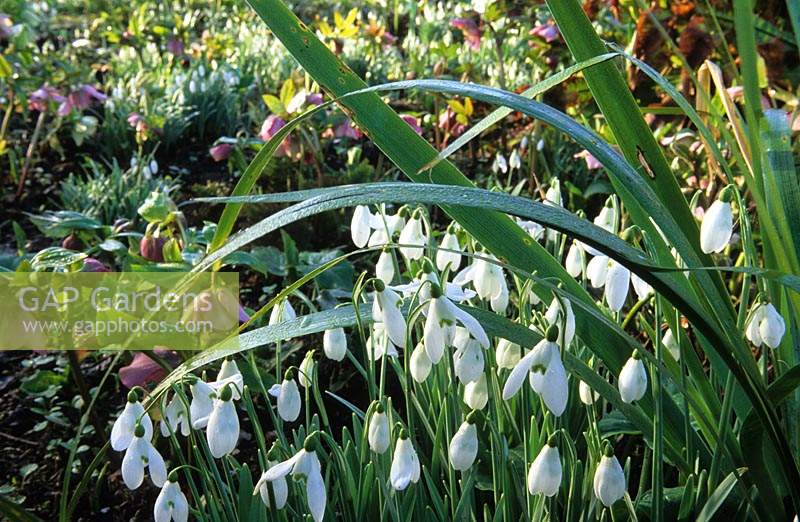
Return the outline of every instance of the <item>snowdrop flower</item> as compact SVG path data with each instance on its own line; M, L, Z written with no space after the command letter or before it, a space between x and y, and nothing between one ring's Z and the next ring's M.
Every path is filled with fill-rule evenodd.
M315 363L313 357L314 351L310 349L306 354L299 367L298 378L299 384L305 388L308 388L312 386L314 378Z
M580 243L574 240L573 240L567 254L565 265L566 271L573 277L579 277L583 271L583 263L584 251Z
M453 345L456 349L453 355L454 372L462 384L476 381L483 373L484 367L484 357L482 345L477 341L471 338L468 330L458 327L454 336Z
M431 299L431 286L435 284L441 287L446 297L451 301L459 303L473 298L477 295L474 291L467 289L463 289L460 285L453 282L445 282L444 286L440 282L439 278L433 270L434 266L426 257L421 261L421 268L414 280L407 284L397 285L389 287L409 298L418 298L419 302L423 303ZM427 317L427 310L424 312Z
M472 264L457 274L452 282L462 287L471 281L480 299L489 300L493 311L503 314L508 304L509 293L506 281L500 266L496 264L493 256L486 254L487 259L476 258Z
M559 331L563 331L563 345L567 347L570 345L575 335L576 325L573 310L570 301L566 299L560 299L556 295L551 302L545 314L545 318L550 326L554 325L559 327Z
M272 507L270 495L274 500L276 509L280 510L286 505L288 497L288 485L284 476L268 482L265 477L270 469L277 465L276 461L270 459L267 463L268 466L267 471L263 472L255 486L253 494L260 494L262 501L267 508Z
M676 361L680 359L680 347L678 341L674 335L672 329L668 328L661 340L661 342L668 350L672 356Z
M705 211L702 222L700 232L700 238L701 248L704 253L719 253L727 246L731 239L733 228L733 215L731 203L734 196L733 187L729 186L722 190L718 199Z
M784 335L786 328L784 320L772 303L768 302L761 302L756 305L747 324L746 331L746 336L755 346L759 347L763 343L773 349L778 347Z
M277 398L277 408L279 416L286 422L293 422L298 418L301 407L301 398L297 383L294 378L294 373L292 369L288 369L285 374L282 383L273 385L269 390L269 394Z
M354 212L351 222L351 237L356 247L361 248L366 246L372 232L371 226L371 222L373 218L372 214L367 206L356 206Z
M240 428L238 416L234 405L232 388L229 384L219 392L208 420L206 432L209 449L214 458L220 458L231 453L235 448L238 441Z
M115 451L122 451L128 448L134 439L134 435L137 425L141 425L144 430L144 437L149 440L152 436L153 428L152 421L139 400L138 392L133 388L128 394L126 404L122 412L115 421L110 436L110 444Z
M394 262L391 254L388 248L384 248L379 256L375 269L377 278L378 278L388 285L392 282L395 274Z
M594 218L593 223L597 226L604 229L610 233L614 234L616 229L617 217L615 209L613 195L607 199L605 204L598 215Z
M632 355L625 364L619 374L618 385L621 398L625 403L630 403L640 400L644 395L647 389L647 373L638 351L634 350Z
M556 343L558 336L558 327L550 326L544 338L527 354L521 358L510 374L503 388L503 400L509 400L518 392L526 376L530 377L529 382L534 391L539 394L547 407L554 415L559 416L564 412L568 398L568 386L567 375L561 359L559 349Z
M372 333L367 339L366 344L367 356L372 361L378 361L385 355L389 357L395 357L399 356L396 346L390 341L388 336L382 323L374 323Z
M481 354L481 367L482 365L482 353L480 347L489 348L489 339L483 328L475 318L457 306L444 295L439 285L433 284L429 286L431 297L424 327L424 344L429 358L435 365L441 359L445 346L450 345L453 341L456 332L455 327L457 321L466 327L467 337L471 335L479 342L478 350ZM470 352L474 354L474 348L470 348ZM465 352L468 346L464 346Z
M631 273L631 283L638 298L641 300L645 299L649 294L653 293L653 289L651 285L650 285L633 273Z
M545 227L536 222L532 221L517 219L517 225L521 228L533 239L537 241L542 237L545 231Z
M137 423L134 429L133 438L126 450L122 463L121 470L123 481L129 489L135 490L143 483L145 468L149 468L150 476L154 484L159 487L163 486L167 478L166 468L162 457L149 440L149 435L142 424Z
M225 358L221 366L216 381L208 384L217 391L232 384L233 399L240 400L240 392L243 388L243 377L236 364L232 359Z
M599 394L593 390L588 384L583 381L579 381L579 397L581 401L584 405L589 406L593 404L599 398Z
M495 358L498 368L512 369L519 361L521 357L521 347L517 344L513 343L506 339L501 339L497 344Z
M346 355L347 347L347 339L343 328L335 328L337 329L326 330L323 335L323 349L325 356L329 359L336 361L342 361Z
M390 288L381 280L374 280L373 283L375 290L375 297L373 301L372 311L373 319L377 322L382 323L389 340L396 346L402 347L405 346L406 336L406 322L401 310L402 299L395 291Z
M617 312L622 308L627 297L631 276L630 271L625 267L616 261L604 255L600 255L593 258L587 265L587 275L593 287L598 288L605 286L605 291L604 296L609 307L612 311Z
M449 445L449 459L452 467L457 471L466 471L472 466L476 458L478 450L478 446L477 429L475 423L476 412L472 411L460 426L452 438Z
M396 444L390 471L390 481L393 488L397 491L401 491L407 488L409 484L418 482L420 475L420 465L418 457L416 453L405 429L402 429Z
M416 260L421 259L424 253L424 248L428 241L428 237L424 233L420 210L416 210L400 232L399 243L402 245L415 245L413 246L401 246L399 251L409 260Z
M284 322L296 319L296 313L295 311L287 299L283 299L282 301L274 305L271 312L268 325L272 326Z
M393 236L401 231L405 226L406 222L404 217L405 209L402 208L397 214L393 215L386 214L382 209L377 213L372 215L370 226L374 231L370 237L367 245L371 247L387 245Z
M188 520L189 508L187 500L181 489L177 481L177 474L173 470L164 484L155 502L153 510L153 514L155 522L185 522Z
M562 467L559 452L555 442L555 435L552 435L532 463L529 469L527 480L528 491L532 495L542 494L548 497L554 496L558 491L562 478Z
M508 170L508 164L506 158L502 154L498 152L495 157L491 167L492 172L496 174L499 172L506 173Z
M170 430L174 433L180 432L182 436L188 436L190 431L190 422L189 413L180 397L176 393L165 407L160 425L160 429L162 436L166 437L170 436Z
M368 442L371 450L378 454L383 454L389 448L391 432L388 418L382 404L378 402L371 416L368 428Z
M306 438L303 449L287 460L273 466L262 475L262 479L267 482L273 482L284 478L291 473L294 478L305 477L306 481L306 487L307 499L310 512L315 522L319 522L323 519L327 498L325 486L321 472L321 465L318 457L313 448L313 434Z
M488 387L486 375L482 373L477 381L470 382L465 385L463 399L465 404L473 410L482 410L488 403Z
M509 166L511 170L520 169L522 164L521 157L517 149L514 149L511 154L509 158Z
M149 169L152 175L158 174L159 168L158 164L155 159L152 159L149 164Z
M594 477L593 486L595 496L607 507L611 507L614 503L624 497L626 490L626 480L623 470L610 445L606 445L603 455L596 469Z
M439 249L436 254L436 266L441 272L448 268L452 272L457 272L461 264L462 257L461 252L463 252L454 229L454 225L451 224L442 238Z
M429 357L425 348L424 343L419 342L411 354L410 363L410 370L412 377L417 383L421 383L425 381L430 373L432 368L432 362Z
M201 429L206 426L213 407L214 400L216 396L216 392L213 387L209 384L196 377L192 376L194 380L190 386L190 391L192 395L192 399L189 413L192 427L196 429Z

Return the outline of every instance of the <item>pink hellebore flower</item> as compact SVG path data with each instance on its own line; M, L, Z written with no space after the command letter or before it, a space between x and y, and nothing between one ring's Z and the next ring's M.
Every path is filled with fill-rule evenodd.
M265 142L272 138L280 129L286 125L286 121L282 118L276 115L270 115L265 120L262 125L259 136ZM276 156L289 156L291 143L288 135L276 151Z
M108 267L98 260L90 257L83 259L83 267L81 271L86 272L110 272L110 269Z
M352 121L349 118L334 129L334 136L338 138L344 137L354 139L359 139L363 137L363 133L359 129L353 125Z
M129 114L127 120L129 125L135 129L137 133L143 133L147 132L148 128L147 122L143 116L137 112L133 112Z
M473 50L479 50L481 45L481 32L477 24L473 19L463 18L456 18L450 21L451 26L462 31L465 40Z
M586 162L588 170L592 170L601 169L602 165L589 151L585 150L581 152L574 155L574 158L584 158Z
M306 98L306 104L311 105L320 106L323 102L323 95L320 93L309 93Z
M94 86L84 84L78 89L69 94L66 100L62 102L58 109L58 115L65 116L70 113L73 109L81 111L89 107L93 101L104 102L108 97L99 91Z
M531 29L529 33L532 36L537 36L542 38L549 43L559 38L559 33L558 29L554 23L549 22L544 24L540 24Z
M448 106L445 111L441 112L438 119L438 123L439 127L449 132L453 137L457 137L463 133L466 129L466 126L457 122L455 112Z
M422 129L419 124L419 120L415 117L410 115L402 115L401 117L418 135L422 135Z
M214 161L218 162L226 160L231 154L235 148L231 144L223 143L210 148L209 152Z
M167 371L154 361L146 354L142 352L137 352L134 356L132 362L127 366L120 368L119 373L120 380L125 387L129 389L135 386L145 386L149 383L158 384L166 375ZM163 359L169 364L173 366L177 365L179 359L176 352L168 350L164 348L155 348L154 353Z
M47 109L48 101L52 100L56 102L61 103L66 100L56 88L44 84L38 89L30 93L28 97L28 101L29 109L43 112Z
M184 45L182 41L176 38L169 38L166 43L166 50L170 53L176 56L181 56L184 52Z

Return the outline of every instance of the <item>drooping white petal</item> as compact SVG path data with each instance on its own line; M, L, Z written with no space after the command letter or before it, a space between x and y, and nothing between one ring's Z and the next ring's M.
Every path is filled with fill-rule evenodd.
M751 316L747 324L745 332L746 336L756 347L760 347L763 342L760 331L760 325L765 313L765 306L762 304L758 304L751 314Z
M273 306L268 323L270 326L296 319L296 313L295 311L287 299L285 299Z
M293 472L293 469L298 461L304 454L305 450L301 450L293 456L286 460L272 466L264 472L261 478L266 481L270 482L285 478L288 474Z
M583 404L588 406L592 404L599 398L599 394L593 390L588 384L583 381L580 381L579 386L579 395L580 399Z
M234 360L226 358L222 364L216 380L209 385L216 390L220 390L225 387L231 386L234 401L240 399L240 393L243 389L243 377ZM292 315L294 314L292 309Z
M390 340L397 346L401 347L405 346L406 330L406 322L401 310L400 305L402 300L399 295L387 287L381 292L376 292L376 298L380 309L382 322Z
M298 418L301 407L301 398L298 386L294 378L290 380L284 380L281 384L280 391L277 400L277 408L279 415L284 421L293 422Z
M594 475L593 487L595 495L606 507L610 507L617 501L624 497L626 489L626 482L623 470L619 462L615 456L608 457L603 455Z
M542 494L548 497L554 496L558 491L562 478L562 467L558 449L545 444L531 465L528 474L527 480L528 490L531 495Z
M142 484L144 477L145 461L148 457L149 449L149 443L142 437L134 437L126 450L121 467L121 472L123 480L128 489L135 490Z
M285 477L281 477L271 481L266 480L266 472L264 472L254 487L254 494L260 494L262 501L267 508L271 507L270 493L275 502L275 508L279 510L285 506L288 498L288 485ZM269 460L267 469L270 469L277 464Z
M565 267L568 273L573 277L579 277L583 270L583 254L582 249L577 242L573 241L568 251L565 263Z
M610 309L617 313L623 306L627 297L630 280L630 271L618 262L612 260L608 270L605 288L605 297Z
M499 286L499 292L491 298L490 303L492 310L497 313L503 315L505 314L509 301L509 292L506 280L501 274L500 278L498 282Z
M544 376L544 384L541 392L541 396L547 408L557 417L561 416L565 411L568 400L569 390L567 374L560 357L555 354L551 359Z
M306 490L309 509L315 522L321 522L324 516L327 498L325 485L319 468L318 459L317 464L314 470L308 475L306 483ZM316 453L313 457L316 458Z
M733 228L733 217L731 204L717 199L705 212L701 226L700 237L701 248L704 253L717 253L722 251L730 241Z
M145 430L145 436L149 438L152 434L152 422L150 418L139 401L127 402L123 410L113 424L110 439L110 444L115 451L121 451L126 449L130 444L133 438L135 426L137 422L141 423Z
M336 361L342 361L346 355L347 347L347 339L343 328L334 328L336 329L326 330L323 335L323 350L327 358Z
M439 249L436 254L436 265L439 270L442 271L449 268L450 273L457 272L460 266L462 257L461 253L461 248L456 235L448 232L442 238ZM453 252L447 251L442 249L452 250Z
M587 265L586 273L592 287L597 288L603 287L606 283L609 266L609 258L603 255L599 255L591 259Z
M563 338L563 346L569 346L574 338L576 326L574 313L572 309L571 302L565 298L559 299L558 297L554 297L549 306L545 314L545 318L549 325L557 326Z
M476 381L483 373L484 365L484 357L483 350L479 343L473 339L468 339L462 348L457 349L453 355L454 371L460 382L463 384Z
M210 415L206 432L209 448L213 457L220 458L232 452L235 448L238 441L240 428L238 416L236 412L233 400L227 400L217 399Z
M445 345L450 341L453 320L450 311L447 306L447 300L443 296L435 299L431 299L427 317L424 325L423 334L423 342L428 356L432 363L436 364L441 358L444 352Z
M156 500L153 511L155 522L168 522L172 520L176 522L186 522L188 519L188 503L186 497L180 489L179 483L167 481L163 486Z
M354 243L358 248L362 248L366 245L371 233L370 223L372 216L367 206L356 206L351 222L351 236Z
M417 383L421 383L425 381L430 373L432 368L432 362L429 357L423 343L419 343L412 352L409 364L412 377Z
M474 339L478 341L483 348L488 348L490 344L489 338L480 322L467 312L463 310L445 298L445 303L451 315L467 329Z
M678 341L675 337L672 330L668 328L661 340L663 346L667 348L670 353L675 360L680 360L680 347Z
M522 385L526 377L530 371L537 356L536 349L529 351L524 357L523 356L510 373L505 383L502 396L504 400L508 400L518 392Z
M499 368L512 369L519 361L521 357L521 347L517 344L513 343L506 339L500 339L497 344L495 357L496 363Z
M297 375L299 384L305 388L311 387L314 377L315 363L313 357L313 352L308 352L301 363L298 370L298 375Z
M388 448L390 444L390 428L387 415L383 412L375 412L371 417L368 429L368 441L371 450L379 454L383 454Z
M399 242L402 245L415 245L413 246L401 246L400 250L404 257L410 260L416 260L421 259L424 253L424 247L427 242L427 238L424 233L421 219L412 216L405 225L400 233Z
M474 462L478 451L478 445L477 430L475 424L465 421L461 425L450 441L449 448L449 457L452 467L457 471L464 471L470 468Z
M482 410L488 403L488 386L485 373L480 376L478 380L469 383L465 385L463 399L465 404L473 410Z
M400 491L406 489L410 483L418 481L419 475L419 465L416 453L409 438L399 438L396 444L390 471L390 479L393 489Z
M631 273L631 282L637 297L641 300L648 296L649 294L653 293L653 289L651 285L650 285L633 273Z
M784 335L786 328L784 320L772 303L767 303L764 307L761 319L759 323L759 333L761 338L766 345L774 349L778 347Z
M621 398L623 402L630 403L641 399L644 395L647 389L647 372L641 359L630 357L620 372L618 385Z
M149 441L145 439L147 443L147 456L148 460L147 464L151 480L158 488L164 485L167 479L167 472L165 463L163 458L154 446Z
M390 284L394 277L395 273L394 262L391 253L385 249L381 253L376 264L376 276L386 284Z
M212 386L200 380L198 380L189 387L192 395L192 400L190 404L190 416L192 427L196 429L204 428L207 424L209 416L213 408L213 401L216 396L216 392Z

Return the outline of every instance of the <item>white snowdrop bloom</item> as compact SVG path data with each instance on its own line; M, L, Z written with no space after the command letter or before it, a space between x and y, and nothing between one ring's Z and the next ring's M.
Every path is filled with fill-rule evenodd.
M388 249L384 249L379 256L375 269L376 277L383 281L385 284L389 285L393 280L395 273L394 261L392 257L391 253Z
M545 318L550 326L554 325L559 327L559 331L563 331L563 343L565 347L569 346L574 338L575 334L576 326L574 313L570 301L565 298L562 300L555 296L549 306L545 314Z
M312 386L314 378L315 363L313 357L313 350L309 350L306 354L299 367L298 376L298 383L305 388L308 388Z
M188 502L177 481L176 476L172 473L164 484L155 502L153 510L153 514L155 522L185 522L188 520L189 510Z
M614 234L616 226L617 218L615 208L614 210L613 198L609 197L598 215L594 218L593 223L597 226L604 229L610 233Z
M440 248L436 254L436 266L441 272L449 268L449 272L457 272L461 264L463 250L460 245L458 239L451 226L443 236L440 243Z
M189 414L185 405L178 395L174 394L164 410L160 424L160 429L162 436L166 437L170 436L170 430L175 434L179 433L184 436L188 436L191 428Z
M465 404L473 410L482 410L488 403L488 386L486 376L485 374L481 374L477 381L470 382L465 385L463 399Z
M466 471L472 466L477 456L478 448L478 444L477 429L475 423L474 414L470 413L451 439L449 446L449 458L451 466L457 471Z
M371 225L370 225L373 218L372 214L367 206L356 206L352 217L350 230L351 232L351 237L356 247L361 248L366 246L372 232Z
M524 356L512 370L503 388L503 399L508 400L518 392L526 376L533 390L540 395L546 406L555 416L560 416L565 410L569 395L568 378L560 356L559 348L556 342L558 338L558 328L552 325L548 330L546 337L535 346L529 353Z
M154 159L152 159L149 164L149 169L152 175L154 175L158 173L159 169L158 162Z
M731 203L734 196L733 187L726 187L721 193L719 199L715 201L705 212L703 218L700 231L700 238L701 248L704 253L719 253L727 246L730 241L733 230L733 215Z
M419 342L412 353L409 364L412 377L417 383L421 383L425 381L429 375L432 369L432 362L429 357L425 348L424 343Z
M676 361L680 359L680 347L678 341L672 331L671 328L667 328L665 333L661 340L664 347L666 347L672 356Z
M594 477L593 486L595 496L607 507L611 507L614 503L624 497L626 490L626 479L622 468L618 460L613 454L612 448L608 444L596 469Z
M557 178L553 178L545 194L544 204L554 206L563 206L562 197L559 180ZM552 229L548 229L547 234L548 241L556 241L558 238L558 232Z
M474 337L479 344L478 348L489 346L489 339L483 328L475 318L457 306L444 295L439 285L431 285L430 293L431 297L429 304L426 321L424 327L424 344L429 358L435 365L441 359L445 346L452 344L455 333L455 325L457 321L465 326L467 334Z
M166 468L163 458L151 443L143 425L137 424L134 430L133 438L127 448L122 462L121 471L124 482L129 489L135 490L143 483L145 468L148 468L152 482L159 487L163 486L167 478Z
M533 239L537 241L543 237L545 231L545 227L534 221L524 220L518 219L517 224Z
M514 149L510 155L509 160L509 167L513 170L520 169L522 165L521 157L518 150Z
M755 346L759 347L763 343L773 349L778 347L785 333L786 328L784 320L772 303L766 302L762 302L757 304L755 308L752 312L746 328L746 336Z
M118 416L113 425L110 437L110 443L112 448L116 451L122 451L128 448L134 438L134 434L137 424L141 425L145 433L144 437L149 440L152 436L153 428L152 421L139 400L137 391L131 390L128 394L126 404L121 414Z
M375 297L373 301L372 311L373 319L377 322L381 322L389 338L394 345L400 347L405 346L406 336L406 322L401 309L402 299L395 291L388 287L380 279L373 282L375 290Z
M495 157L493 162L491 166L491 169L493 173L497 174L498 172L507 173L508 169L508 164L506 158L502 154L498 152Z
M529 469L527 480L528 491L532 495L542 494L547 497L551 497L557 494L562 478L562 466L558 449L555 444L555 436L551 436L549 441L546 443L532 463Z
M220 458L231 453L237 445L240 429L239 421L234 402L231 386L226 386L219 392L208 420L206 432L209 449L214 458Z
M278 464L272 460L267 461L268 466L267 471L263 472L254 488L254 495L259 494L263 503L267 508L271 507L271 495L274 500L276 509L280 510L286 505L288 497L288 485L285 477L281 477L272 481L267 481L265 477L268 470Z
M221 365L220 370L217 376L216 381L209 383L211 387L218 391L225 387L232 386L233 399L240 400L240 393L243 388L243 377L236 363L231 359L226 358Z
M506 339L500 339L497 344L495 356L496 363L499 368L512 369L519 361L521 357L521 347L517 344L513 343Z
M298 418L301 407L301 398L296 380L294 378L294 372L290 369L285 373L283 383L273 385L269 390L269 394L277 398L277 408L279 416L286 422L293 422Z
M346 355L347 347L347 340L345 332L343 328L334 328L336 329L326 330L323 335L323 349L325 356L329 359L336 361L342 361Z
M149 180L152 178L152 174L149 165L144 165L144 167L142 167L142 174L145 179Z
M454 372L461 383L465 384L476 381L483 373L485 363L483 349L481 345L475 340L468 337L462 342L453 342L456 349L453 355Z
M610 262L610 259L604 255L599 255L592 258L587 265L586 274L593 288L601 288L606 284Z
M367 339L366 345L367 355L371 361L378 361L385 355L391 357L396 357L399 355L395 346L390 340L385 330L383 323L377 322L373 324L372 334Z
M593 390L588 384L583 381L579 381L579 398L583 404L589 406L595 402L596 402L599 397L599 394Z
M579 277L583 271L583 259L584 253L583 249L579 243L573 240L567 254L565 264L566 271L573 277Z
M613 260L610 260L605 287L605 299L610 309L615 312L619 312L622 308L627 298L628 290L630 282L630 271L621 264Z
M630 403L640 400L646 392L647 388L647 373L638 351L635 351L625 364L619 373L618 386L621 398L623 402Z
M548 330L548 335L523 357L519 361L514 367L508 377L504 386L502 396L504 400L508 400L514 396L520 389L525 379L535 366L544 372L553 358L555 353L558 358L558 345L556 344L558 328L552 327ZM532 385L538 385L538 381L531 381Z
M209 416L213 408L214 400L216 396L216 391L211 385L195 377L194 382L190 385L190 389L192 396L192 400L190 404L190 414L191 426L196 429L202 429L207 425Z
M284 322L296 319L296 313L295 311L287 299L283 299L282 301L274 305L271 312L268 324L271 326Z
M390 472L390 481L393 488L397 491L401 491L407 488L409 484L418 482L420 475L420 464L417 454L405 429L402 429L396 444L393 456Z
M383 454L389 447L391 440L391 433L389 421L382 404L378 403L375 408L371 416L368 428L368 442L371 450L378 454Z
M197 84L195 80L194 79L190 80L188 87L189 91L189 92L193 94L197 92Z
M400 246L400 250L404 257L410 260L416 260L421 259L424 253L424 247L427 245L428 239L423 229L423 224L419 211L415 211L403 228L399 237L399 245L415 245L413 246Z
M631 272L630 276L631 278L631 283L637 296L640 300L644 299L650 294L654 292L652 286L647 283L635 274Z
M294 478L305 477L307 498L310 512L315 522L319 522L323 519L327 498L325 485L322 477L320 460L313 449L312 436L308 436L302 449L289 459L271 467L262 475L262 479L268 482L272 482L284 478L291 473Z
M463 286L471 282L481 299L489 300L493 311L503 314L508 304L508 287L501 267L493 262L495 258L487 253L483 255L488 259L475 259L471 265L457 274L453 281L456 285Z

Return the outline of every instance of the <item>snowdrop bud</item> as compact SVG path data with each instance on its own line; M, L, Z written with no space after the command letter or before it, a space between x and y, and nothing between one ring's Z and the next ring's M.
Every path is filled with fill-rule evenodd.
M512 369L519 361L521 357L521 347L517 344L513 343L506 339L500 339L497 345L496 352L496 365L500 368Z
M492 172L496 174L499 172L506 173L508 170L508 164L506 159L499 151L496 155L491 167Z
M420 216L421 214L419 210L416 210L400 232L399 243L402 245L414 245L413 247L409 246L401 246L400 251L408 260L417 260L422 258L424 251L424 247L427 243L427 238L423 230L423 224Z
M299 367L298 380L301 386L308 388L312 386L314 378L315 363L313 357L314 351L310 349L306 354Z
M538 455L531 465L528 473L527 480L528 490L531 495L542 494L548 497L554 496L558 491L562 478L562 468L558 449L555 444L555 436L551 436L547 444L543 447Z
M668 328L661 340L662 344L666 347L672 356L676 360L680 360L680 347L678 341L675 337L671 328Z
M721 192L720 198L713 203L706 211L701 224L700 237L701 248L704 253L717 253L722 251L726 247L730 240L733 229L733 216L731 204L734 195L733 188L729 186Z
M449 446L449 457L452 467L457 471L465 471L471 467L475 460L478 450L478 446L477 429L475 424L474 415L470 414L467 418L461 425L451 440Z
M238 417L234 406L231 385L223 387L219 394L219 398L214 403L214 407L209 417L207 429L207 438L210 451L213 457L220 458L231 453L235 448L238 441L240 428Z
M488 404L488 388L486 376L485 374L481 374L477 381L470 382L464 386L464 403L473 410L482 410Z
M418 457L409 438L405 429L402 429L396 444L390 471L390 479L393 489L399 491L403 490L411 483L415 483L419 480L420 474L420 466Z
M579 381L579 395L580 399L583 404L588 406L594 403L598 399L599 395L591 389L589 385L583 381Z
M368 242L371 232L371 228L370 224L372 219L372 214L367 206L356 206L351 222L351 237L356 247L363 248Z
M565 263L565 267L568 273L573 277L579 277L583 270L583 263L582 259L583 255L582 249L578 243L573 240L571 245L568 251Z
M390 444L390 425L382 404L378 403L375 408L370 420L368 431L368 441L371 450L378 454L383 454L388 448Z
M323 350L327 358L336 361L342 361L346 355L347 345L347 340L345 332L342 328L338 328L330 330L326 330L323 335Z
M450 272L455 272L460 268L462 257L460 253L462 251L452 225L451 225L443 237L440 245L441 249L436 252L436 265L439 270L443 271L449 267ZM447 251L442 249L452 250L453 252Z
M606 201L605 205L593 221L595 225L600 227L613 234L615 231L616 214L613 201L613 196L610 196Z
M618 262L611 260L609 264L605 289L605 297L609 307L612 311L617 312L621 310L627 298L628 291L630 280L630 271Z
M638 351L634 351L632 355L625 364L619 374L618 385L621 398L625 403L631 403L641 399L644 395L647 389L647 373Z
M152 159L149 165L149 168L150 172L154 175L158 173L159 168L158 164L155 159Z
M610 445L607 445L595 472L593 487L595 496L607 507L611 507L616 502L624 497L626 490L626 481L623 470L617 458L613 455L613 451Z
M417 383L421 383L425 381L430 373L432 368L432 362L429 357L423 343L418 343L411 355L410 362L410 370L412 377Z
M391 284L395 274L394 262L391 254L388 249L384 249L381 253L376 264L375 270L376 272L376 276L386 284Z
M521 157L517 149L514 149L511 154L509 158L509 167L513 170L521 168L522 163L521 161Z
M299 415L301 407L301 398L297 384L294 378L294 374L292 370L288 370L285 375L283 382L279 385L275 385L270 389L270 393L277 398L277 408L279 415L284 421L291 422L295 421Z
M454 370L456 375L462 384L476 381L483 373L484 365L484 356L482 346L475 340L470 338L460 347L455 352L453 356Z
M272 308L268 324L271 326L284 322L296 319L296 313L287 299L284 299L280 302L275 304Z
M189 508L187 500L180 488L173 471L165 483L158 496L155 502L153 512L155 522L185 522L188 520Z

